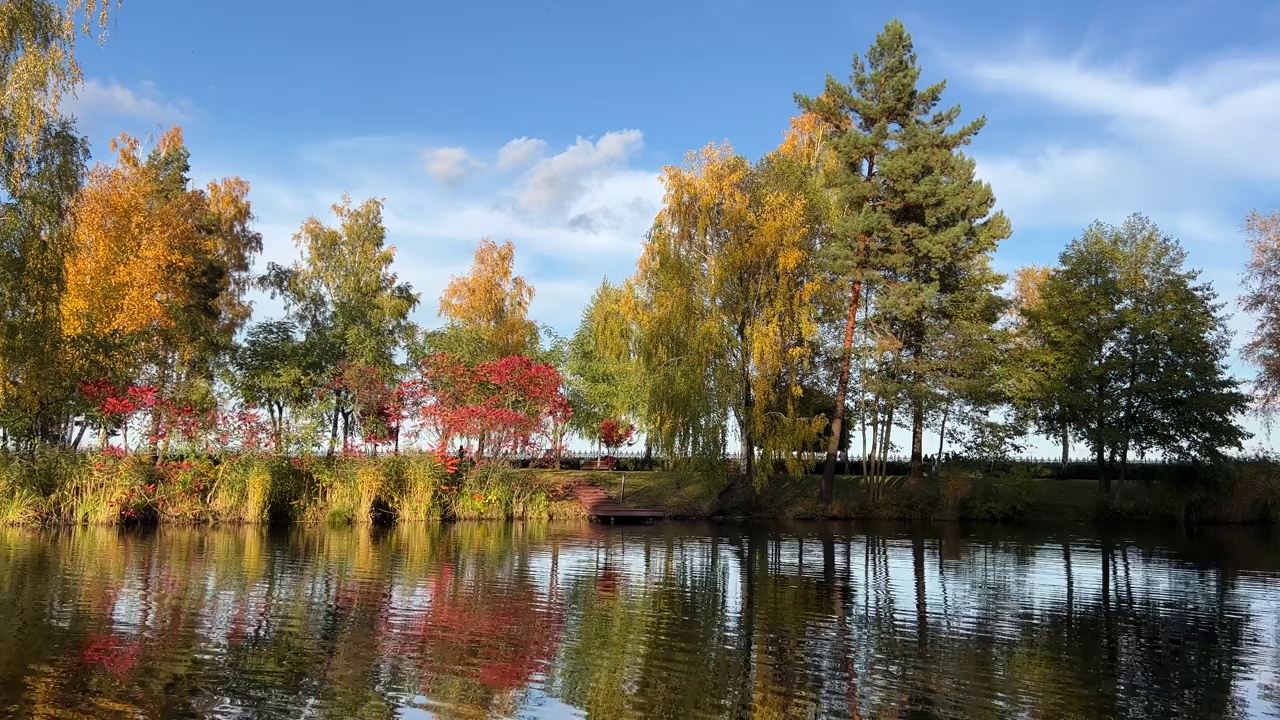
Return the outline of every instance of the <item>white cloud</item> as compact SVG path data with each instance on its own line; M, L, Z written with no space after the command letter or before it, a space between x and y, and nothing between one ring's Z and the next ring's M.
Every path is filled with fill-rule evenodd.
M1186 241L1235 244L1239 239L1223 229L1238 225L1260 183L1280 183L1280 135L1274 123L1275 108L1280 108L1280 59L1262 57L1196 62L1158 77L1144 75L1132 67L1091 63L1078 56L1062 58L1024 56L974 62L963 70L992 93L1034 99L1039 112L1020 121L1057 128L1057 136L1033 137L1034 147L977 152L980 176L992 183L1001 207L1009 212L1016 229L1040 226L1083 225L1095 218L1115 222L1131 212L1144 212Z
M298 254L290 238L307 214L328 218L328 206L346 192L358 199L373 196L385 198L384 218L388 229L388 242L397 246L396 271L422 293L422 303L414 318L423 325L436 325L437 300L450 275L465 271L476 243L483 236L515 242L517 268L538 290L533 309L535 318L567 333L576 327L583 304L604 275L618 280L633 273L643 238L663 197L657 170L634 165L641 135L637 130L605 134L597 141L580 140L558 156L542 158L520 175L479 174L457 190L444 193L437 183L403 158L422 144L411 138L370 137L338 140L299 148L299 164L285 176L254 177L251 196L265 245L263 261L290 262ZM466 172L474 168L472 154L445 156L447 168L460 163ZM521 201L531 194L544 200L530 208ZM267 315L275 307L266 301L262 306Z
M521 208L536 214L561 213L566 211L588 191L588 182L595 182L623 165L644 146L640 130L610 131L594 142L581 137L565 151L537 162L525 177L518 201Z
M529 165L542 157L547 148L547 142L541 139L525 137L521 137L511 140L502 147L498 153L497 166L500 171L504 171Z
M1177 153L1183 163L1200 165L1258 180L1280 180L1280 138L1274 118L1280 105L1280 57L1237 58L1195 63L1162 77L1144 77L1131 68L1089 64L1079 58L1013 58L975 63L970 69L971 75L995 91L1031 96L1069 113L1101 119L1108 134L1165 156Z
M437 180L447 185L455 185L461 182L471 170L483 167L482 163L472 157L467 150L461 147L443 147L427 153L425 166L427 173Z
M130 88L116 82L104 83L95 79L89 79L79 88L74 96L64 102L63 112L80 117L103 115L117 117L124 117L152 122L180 122L188 119L193 108L189 100L181 99L174 101L167 100L152 82L142 82L135 88Z

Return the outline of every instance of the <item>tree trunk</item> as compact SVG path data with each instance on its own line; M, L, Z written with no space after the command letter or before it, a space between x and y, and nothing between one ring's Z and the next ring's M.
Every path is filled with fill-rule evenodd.
M147 443L148 456L153 463L158 463L160 458L160 452L159 448L160 442L159 438L161 425L161 420L159 411L153 407L151 412L151 416L148 434Z
M875 399L872 406L871 423L871 446L868 457L870 464L870 476L874 477L878 475L877 469L879 454L880 410L880 405L881 401L878 395L873 398Z
M820 493L820 503L825 506L833 502L835 466L844 424L845 410L853 352L853 344L858 310L861 297L862 282L860 278L853 281L843 343L843 354L835 401L834 417L831 426L831 435L828 445ZM864 235L862 242L864 248L867 241Z
M738 421L742 446L742 478L749 492L754 492L756 476L754 433L753 423L754 403L749 366L746 360L745 346L748 341L745 318L738 323L738 340L744 349L741 355L742 361L741 374L743 411Z
M331 433L328 447L327 456L332 457L335 453L338 431L338 426L340 411L340 407L335 400L335 405L333 413L333 417L331 427Z
M868 454L867 439L866 404L865 391L859 391L859 397L858 410L861 435L861 475L865 478L868 473L867 452Z
M934 461L934 471L936 474L939 470L942 457L944 450L946 425L949 415L950 404L944 406L940 427L939 436L939 442L937 454Z
M71 445L73 451L78 449L87 428L87 422L82 421L75 437Z
M924 418L924 405L923 400L917 399L913 403L912 432L912 440L910 462L910 477L914 479L923 478L923 440Z
M895 403L889 402L887 409L886 418L881 443L881 466L882 474L887 475L887 465L891 444L891 437L893 425L893 419L895 408Z
M1095 449L1098 466L1100 491L1105 494L1110 494L1111 487L1106 460L1106 448L1102 438L1105 427L1104 408L1107 398L1105 381L1099 381L1095 401L1097 408L1094 431L1097 437L1095 441Z
M1061 435L1062 453L1060 471L1060 479L1066 479L1067 472L1070 460L1069 454L1070 452L1070 439L1069 426L1064 423L1062 428Z
M1110 493L1110 484L1107 475L1107 469L1104 444L1099 440L1095 442L1095 448L1099 487L1099 491L1104 494Z
M283 403L274 403L275 409L275 418L274 422L275 438L275 452L279 453L283 453L285 448L283 436L284 424L283 413L284 415L284 407Z

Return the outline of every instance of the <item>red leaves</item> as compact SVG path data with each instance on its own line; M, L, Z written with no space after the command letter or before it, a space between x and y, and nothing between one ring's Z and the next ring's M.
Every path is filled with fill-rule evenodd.
M97 412L113 423L119 423L140 410L155 408L157 403L156 388L152 386L133 385L119 388L104 380L100 380L92 383L84 381L79 383L80 390L85 399L92 404Z
M421 420L438 433L440 445L446 447L454 439L484 438L484 450L488 453L512 452L526 449L548 436L553 425L565 422L572 412L563 390L561 377L554 366L535 362L528 357L514 356L469 367L446 353L437 353L422 362L419 381L406 387L406 394L419 404Z
M136 665L141 646L137 639L128 640L111 635L96 634L91 636L87 645L81 653L81 657L84 662L92 664L100 664L110 673L117 676L124 675Z
M609 417L600 423L599 430L602 444L612 452L632 439L635 429L634 425L629 423L624 427L621 421Z
M392 442L397 438L408 412L410 390L408 382L394 385L388 383L376 367L352 363L343 363L340 367L340 373L331 385L333 389L344 389L349 393L363 432L364 442L372 446Z

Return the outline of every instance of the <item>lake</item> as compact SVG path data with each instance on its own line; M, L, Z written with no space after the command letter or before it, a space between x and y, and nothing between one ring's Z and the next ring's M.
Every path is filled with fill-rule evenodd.
M1280 718L1280 534L1264 527L1107 531L1085 526L1032 529L988 525L762 524L663 524L638 527L555 524L458 523L445 525L342 529L172 528L135 532L98 529L39 531L0 528L0 717L166 718L887 718Z

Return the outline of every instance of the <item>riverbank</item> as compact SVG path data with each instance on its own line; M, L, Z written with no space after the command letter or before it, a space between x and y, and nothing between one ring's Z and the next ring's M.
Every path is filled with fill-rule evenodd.
M290 458L251 454L159 461L141 455L48 453L29 455L0 454L0 525L111 524L207 524L286 522L309 524L349 524L467 520L541 520L586 518L586 510L574 499L573 484L591 482L629 507L652 508L672 519L827 519L1117 522L1280 523L1280 475L1271 463L1255 461L1224 467L1215 479L1198 482L1130 482L1103 496L1092 479L1054 479L1025 472L993 473L952 470L914 482L900 475L882 478L838 477L831 506L818 504L819 476L775 476L755 490L735 483L724 473L515 469L491 463L473 466L428 453L410 453L380 457Z
M623 505L659 509L672 518L701 519L717 516L759 519L963 520L1013 522L1139 522L1280 523L1280 478L1268 467L1251 464L1228 474L1217 487L1196 486L1179 488L1146 483L1129 483L1114 489L1110 497L1101 493L1096 480L1038 478L1023 474L988 477L977 474L946 474L913 482L902 476L883 478L837 477L832 506L824 507L817 502L821 480L817 475L775 477L754 492L742 487L729 488L726 478L688 473L658 472L604 473L561 473L593 482L623 500Z

